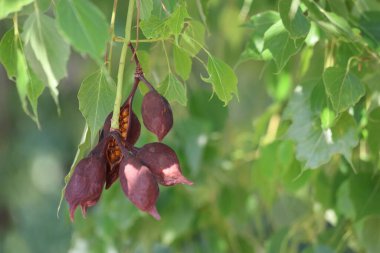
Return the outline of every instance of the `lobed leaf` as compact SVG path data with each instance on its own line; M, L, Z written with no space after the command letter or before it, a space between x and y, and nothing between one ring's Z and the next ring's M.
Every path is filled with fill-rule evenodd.
M211 83L214 91L220 100L224 102L225 106L231 100L234 94L238 96L237 84L238 80L232 68L221 60L209 55L208 60L207 68L209 76L208 78L201 78L206 82Z
M312 87L298 86L286 109L285 113L292 121L287 133L288 137L296 142L296 156L298 160L305 162L305 168L317 168L326 163L336 154L342 154L350 163L352 150L358 143L358 137L356 133L356 121L348 114L344 114L338 119L333 127L327 129L323 129L318 113L313 112L310 101L311 91L315 85L322 85L321 81L313 81Z

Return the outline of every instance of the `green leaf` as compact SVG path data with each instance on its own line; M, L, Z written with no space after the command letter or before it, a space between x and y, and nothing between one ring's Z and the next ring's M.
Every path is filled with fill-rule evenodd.
M272 59L272 56L268 50L263 50L264 43L263 38L264 34L268 29L270 27L281 19L278 13L273 11L267 11L254 15L250 19L244 26L248 28L253 29L253 32L250 39L247 43L244 50L240 56L239 63L243 62L247 60L268 60Z
M0 19L2 19L6 17L11 13L19 11L24 6L33 2L33 0L0 0Z
M169 73L165 80L163 82L158 88L159 92L166 98L167 98L169 102L176 101L182 105L186 107L187 101L186 87L171 73Z
M65 176L64 180L65 184L61 192L61 196L59 204L57 210L57 218L59 213L62 202L64 198L65 192L65 190L69 181L71 177L74 172L76 166L81 159L85 157L85 156L91 148L91 144L90 131L87 124L86 124L82 134L81 140L79 145L78 146L77 151L69 171L67 175Z
M267 30L274 24L278 22L280 19L279 13L274 11L265 11L267 12L262 12L252 16L250 19L244 26L253 30L254 31L253 36L262 37Z
M99 61L105 51L106 43L108 39L108 26L105 18L102 12L93 4L87 0L65 0L59 2L56 8L57 14L57 21L59 29L67 40L72 44L74 48L80 52L89 54L94 59Z
M138 0L140 5L140 19L142 20L146 20L150 18L153 8L153 0Z
M29 80L28 79L27 68L27 64L23 55L20 49L18 49L17 52L17 72L16 85L17 89L21 102L24 112L32 117L32 115L29 111L27 101L27 96Z
M329 97L333 106L334 110L338 113L342 112L346 110L350 107L355 105L365 93L365 88L357 76L350 72L347 72L344 68L338 67L329 67L324 71L323 75L323 79L328 97Z
M300 39L294 40L289 36L289 34L283 25L281 21L279 21L273 25L265 32L264 37L264 48L267 48L271 53L273 57L279 71L281 71L286 64L289 60L291 56L295 55L301 48L303 44L304 39Z
M380 198L380 189L379 185L380 179L379 175L375 176L369 173L361 173L361 174L350 176L350 197L354 207L355 208L356 220L358 220L366 216L375 214L376 215L380 213L380 202L378 201Z
M35 74L30 71L27 65L25 57L22 53L20 49L17 52L17 68L16 85L24 112L35 121L39 128L38 113L37 106L39 97L42 93L44 89L44 85L42 83L35 75ZM33 114L29 111L27 98L28 99L32 108Z
M376 253L380 252L380 216L378 215L374 215L365 218L358 223L357 228L359 240L361 243L362 247L367 251L364 252L371 253Z
M166 23L166 21L167 20L158 18L157 16L151 15L149 19L145 20L144 20L140 23L140 27L142 31L146 38L165 38L169 36L169 30Z
M37 125L38 123L38 100L40 96L43 92L45 88L45 86L33 72L29 69L29 74L30 74L29 78L29 82L27 95L34 114L37 120Z
M97 136L98 131L103 125L106 117L112 110L116 92L115 86L111 78L104 68L91 75L84 80L81 85L78 95L79 105L79 109L86 120L90 130L91 134L91 142L92 144Z
M354 220L356 215L355 213L355 209L352 201L350 197L350 185L349 180L345 180L340 186L337 193L337 198L336 209L338 213L343 215L347 218Z
M279 11L281 18L283 24L287 30L290 34L292 38L299 38L306 37L309 32L310 28L310 22L306 19L298 5L293 6L296 1L290 0L281 0L279 3Z
M188 53L187 53L182 49L176 46L173 46L173 50L174 64L176 71L183 79L183 80L187 80L189 77L191 72L192 62L190 57Z
M17 48L18 48L17 44L18 44L14 35L14 29L11 29L5 33L2 38L0 42L0 62L4 67L7 72L8 76L10 79L16 76L17 62Z
M289 138L295 141L296 145L296 156L298 160L305 162L305 168L316 168L328 162L336 154L342 154L349 161L351 161L351 151L358 143L358 137L356 133L356 124L354 119L348 114L343 114L336 122L333 128L323 129L321 125L319 113L313 112L310 101L310 95L313 87L298 86L293 96L290 100L285 112L285 116L292 120L292 124L290 126L287 133ZM312 81L313 84L321 85L321 81Z
M194 56L203 48L205 37L205 28L204 26L200 21L190 20L182 35L179 43L180 47L181 47L192 56Z
M367 11L369 12L364 12L361 16L359 21L360 27L365 33L365 35L369 36L372 39L378 44L380 44L380 11Z
M283 228L278 231L271 236L266 246L267 250L266 252L270 253L274 253L283 252L284 247L287 247L286 243L287 245L288 240L287 238L289 230L288 228Z
M380 107L377 107L370 112L368 118L367 131L368 129L368 136L367 140L369 148L372 154L377 158L379 157L380 145L379 138L380 140L380 130L379 132L380 126Z
M349 40L355 41L356 40L359 38L353 31L347 20L332 12L328 12L324 11L324 14L331 23L336 27L339 34L344 36Z
M59 83L59 80L66 76L66 66L70 52L69 46L65 43L57 31L54 20L46 15L35 13L28 17L28 18L25 22L22 37L25 44L24 49L28 62L34 71L49 88L56 103L58 106L58 91L57 87Z
M298 198L294 196L290 196L284 195L286 196L280 196L272 206L271 214L274 226L279 229L281 228L285 228L290 225L294 224L295 221L300 219L300 218L305 216L311 209L307 202Z
M192 176L196 176L200 171L205 148L208 142L208 132L210 132L210 125L206 122L192 117L181 121L177 121L175 130L178 135L180 143L184 150L186 161L190 168L192 173Z
M211 83L214 91L220 100L224 102L225 106L231 100L234 94L238 96L237 84L238 80L232 68L221 60L209 55L208 60L207 68L209 76L208 78L201 78L206 82Z
M0 43L0 61L4 66L10 79L16 77L16 85L24 112L29 116L39 125L38 118L38 113L37 106L39 97L42 93L44 89L44 85L29 68L25 59L25 57L21 50L20 40L14 36L14 31L15 30L11 29L4 35ZM27 99L28 97L31 107L32 105L33 114L29 112Z
M185 6L184 5L180 5L179 7L175 9L175 10L166 21L166 25L167 25L171 33L177 36L178 35L180 34L183 28L185 18L189 18L189 14L188 14Z

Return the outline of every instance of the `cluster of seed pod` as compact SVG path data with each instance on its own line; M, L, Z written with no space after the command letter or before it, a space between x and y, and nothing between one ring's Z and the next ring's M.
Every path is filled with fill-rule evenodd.
M104 185L107 190L119 177L121 186L126 196L135 206L151 215L157 219L161 219L156 207L156 202L159 195L159 185L170 186L177 184L186 184L190 185L194 184L183 176L177 156L174 150L161 142L173 126L173 117L170 105L166 99L157 92L149 82L145 79L136 55L135 56L136 66L135 81L131 93L120 109L119 122L119 130L111 129L111 113L106 119L97 145L87 156L78 163L66 187L65 198L70 208L70 217L73 222L75 209L80 205L84 217L88 207L96 204L101 196ZM134 146L140 135L141 126L138 118L132 110L133 98L140 81L144 82L150 90L144 97L142 103L142 119L145 127L157 136L159 142L149 143L139 148ZM134 52L132 45L130 45L132 52Z

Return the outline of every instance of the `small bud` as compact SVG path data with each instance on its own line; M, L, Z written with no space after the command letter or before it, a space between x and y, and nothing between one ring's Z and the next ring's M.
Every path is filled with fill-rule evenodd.
M165 137L172 127L173 123L173 118L172 111L170 105L167 100L156 91L155 90L151 90L144 96L142 104L142 116L143 122L146 128L157 136L159 141L160 141Z
M191 185L194 183L184 177L182 174L178 159L175 152L168 146L162 143L155 142L157 143L150 143L145 145L137 152L136 156L142 163L148 167L156 178L159 183L165 186L169 186L181 183Z
M140 161L134 157L130 157L126 158L123 158L120 164L120 173L119 175L122 188L125 194L132 203L141 210L146 212L153 216L155 219L159 220L160 216L156 208L156 202L159 194L159 190L158 185L154 177L147 167L143 165Z

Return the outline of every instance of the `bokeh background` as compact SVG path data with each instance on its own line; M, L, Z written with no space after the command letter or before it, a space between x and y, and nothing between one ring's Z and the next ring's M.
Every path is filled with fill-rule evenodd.
M224 106L211 92L210 86L201 80L201 75L206 76L202 65L194 59L191 77L187 83L189 104L186 108L178 104L172 104L175 120L173 130L164 141L178 152L184 174L195 183L192 187L180 185L168 188L162 186L157 206L163 220L157 221L138 210L125 198L118 182L103 194L97 205L89 209L87 220L82 218L77 209L74 225L69 221L67 203L64 201L57 217L57 209L65 177L73 161L85 122L78 108L77 92L83 79L96 70L96 66L91 60L72 51L68 66L68 75L59 85L61 114L57 115L57 108L46 89L39 101L40 129L23 113L14 83L8 80L4 69L0 65L0 252L8 253L81 252L254 252L336 252L337 249L352 253L357 246L354 240L349 250L341 245L349 244L345 238L345 223L337 229L336 213L329 208L335 200L336 182L332 181L324 169L305 172L300 177L301 165L294 158L294 147L291 142L281 138L285 129L274 112L280 112L295 85L293 73L299 66L299 58L294 59L281 73L277 73L273 64L256 61L240 62L240 55L250 35L249 31L241 25L248 16L266 10L277 10L277 1L210 0L206 1L188 1L188 10L193 18L202 21L202 14L207 16L207 27L206 43L210 51L233 67L238 77L239 99L235 98L228 106ZM160 46L140 43L139 48L147 65L146 76L156 85L165 77L162 61L164 55ZM119 0L115 33L122 36L128 1ZM310 77L319 73L323 63L323 53L315 53ZM93 0L109 20L112 10L112 1ZM132 83L133 63L126 67L125 95ZM144 130L137 146L154 140L154 136ZM0 37L11 25L10 20L0 21ZM120 47L116 42L113 73L115 77ZM139 116L141 94L138 94L134 107ZM202 53L198 57L205 59L206 54ZM204 13L199 12L201 5Z

